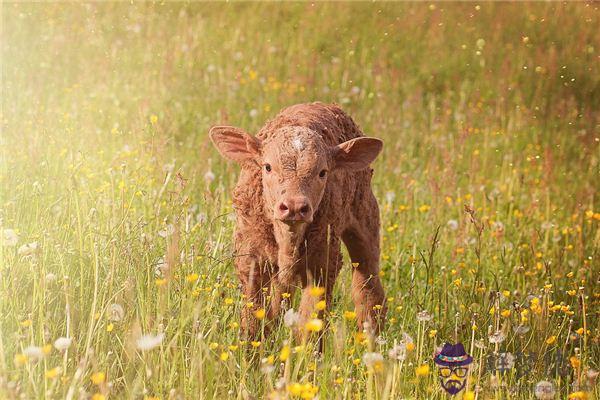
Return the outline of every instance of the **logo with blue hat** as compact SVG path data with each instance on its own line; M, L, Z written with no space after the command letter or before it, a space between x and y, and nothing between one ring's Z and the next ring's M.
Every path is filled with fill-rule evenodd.
M474 361L471 355L467 354L462 343L453 344L445 343L441 351L434 357L434 361L438 366L438 373L441 385L450 395L455 395L465 388L469 365Z

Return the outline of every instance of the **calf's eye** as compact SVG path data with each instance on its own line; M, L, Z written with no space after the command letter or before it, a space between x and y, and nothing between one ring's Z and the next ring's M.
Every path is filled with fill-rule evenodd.
M327 171L326 170L322 170L321 172L320 170L319 177L321 177L322 178L326 176Z
M271 168L270 164L265 164L264 169L265 167L266 172L271 172L272 168Z

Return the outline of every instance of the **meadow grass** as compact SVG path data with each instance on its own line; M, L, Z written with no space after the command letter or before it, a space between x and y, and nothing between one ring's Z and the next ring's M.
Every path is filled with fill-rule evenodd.
M550 380L558 398L592 398L598 395L595 377L599 362L600 202L599 198L600 24L598 3L449 4L338 3L238 4L20 4L2 3L2 77L0 214L0 398L116 398L205 398L438 399L447 397L438 384L433 354L442 343L461 341L474 359L463 399L533 398L536 383ZM380 203L383 231L381 273L389 304L387 326L379 339L356 331L350 292L350 261L338 281L325 330L323 355L314 352L314 342L297 343L283 324L259 342L249 343L240 337L239 310L245 306L232 265L233 214L230 195L238 168L219 159L206 134L212 124L232 124L254 132L283 106L316 100L340 103L367 134L384 139L384 153L375 163L374 190Z

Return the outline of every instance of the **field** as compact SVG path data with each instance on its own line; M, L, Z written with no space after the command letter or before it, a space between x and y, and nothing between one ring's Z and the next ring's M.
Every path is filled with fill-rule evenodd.
M596 380L600 365L600 195L600 16L598 3L285 3L157 3L29 4L2 3L2 59L0 197L0 398L42 399L224 399L442 399L448 397L440 385L433 355L444 342L462 342L473 358L463 399L595 398L600 394ZM350 294L350 260L340 277L322 334L326 349L316 354L313 338L300 344L282 321L271 335L250 343L240 336L240 310L245 306L232 263L233 212L230 197L239 169L219 156L206 135L211 125L230 124L255 132L284 106L317 100L341 104L367 134L384 139L384 153L375 161L374 189L382 211L381 273L389 305L386 329L378 338L357 331Z

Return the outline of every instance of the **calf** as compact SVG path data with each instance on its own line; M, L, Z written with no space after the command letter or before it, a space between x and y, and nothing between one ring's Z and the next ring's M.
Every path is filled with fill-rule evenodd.
M209 131L212 141L223 156L241 164L241 173L233 195L233 204L236 212L235 245L235 264L245 297L254 306L242 308L242 328L248 337L256 337L260 332L260 321L256 319L253 312L271 298L267 315L271 320L280 313L282 297L298 286L302 289L300 312L301 322L307 321L316 310L320 317L323 313L314 309L320 299L313 287L323 287L327 307L331 303L333 287L342 265L341 240L347 248L353 264L352 295L360 328L369 327L376 332L381 328L386 310L384 292L379 276L380 224L378 205L370 186L373 171L369 166L383 148L380 139L365 137L353 120L336 105L313 103L295 105L285 109L253 136L238 128L226 126L215 126Z

